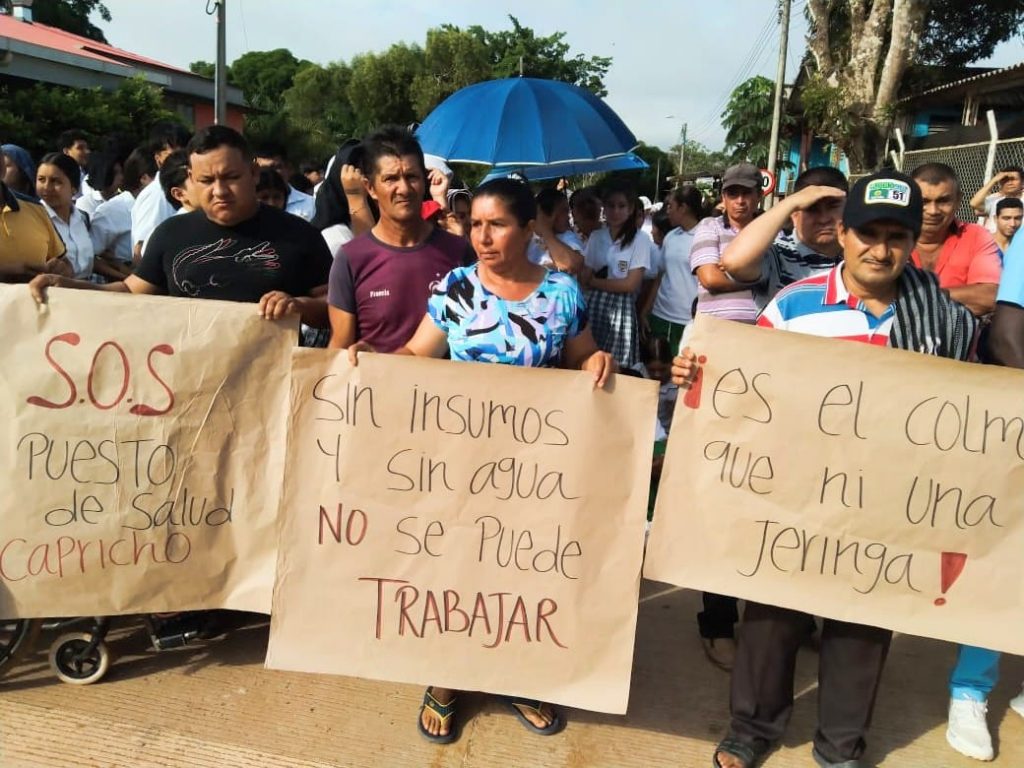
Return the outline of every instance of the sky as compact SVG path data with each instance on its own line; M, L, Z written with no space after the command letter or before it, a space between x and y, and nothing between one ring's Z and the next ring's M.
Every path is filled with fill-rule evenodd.
M688 138L718 150L725 141L719 117L733 88L748 77L762 75L775 79L780 46L775 0L732 0L726 3L684 0L656 3L644 0L518 0L513 10L520 23L543 35L564 31L572 54L610 56L614 60L605 80L608 102L641 141L666 148L677 143L685 122ZM248 51L287 48L297 57L325 64L370 51L383 51L396 42L425 44L425 30L447 23L462 27L478 24L492 30L509 28L507 5L478 0L377 0L373 4L343 0L226 0L228 63ZM216 59L215 18L206 14L207 0L103 0L113 17L110 23L93 16L111 44L185 69L191 61ZM787 58L787 81L794 79L805 48L804 0L794 0ZM1001 67L1024 61L1024 35L998 47L992 58L978 65Z

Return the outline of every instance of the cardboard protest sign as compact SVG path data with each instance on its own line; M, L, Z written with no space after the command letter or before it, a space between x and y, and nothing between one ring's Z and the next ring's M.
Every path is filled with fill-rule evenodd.
M0 488L0 617L79 616L222 607L269 612L276 552L276 524L283 463L290 349L296 340L296 324L261 320L253 305L52 289L47 307L37 307L25 286L0 287L0 323L6 336L0 355L0 378L5 396L0 401L0 466L5 467L5 481Z
M293 353L291 411L281 544L267 664L270 668L337 674L529 696L595 710L622 713L627 706L650 473L657 390L654 384L615 376L613 392L594 390L590 374L367 354L351 369L345 354L300 349Z
M1024 652L1024 639L1019 632L1024 574L1024 373L1007 369L948 361L920 354L743 325L701 316L688 343L705 363L693 388L678 399L644 570L648 578L806 611L823 616L1017 653Z

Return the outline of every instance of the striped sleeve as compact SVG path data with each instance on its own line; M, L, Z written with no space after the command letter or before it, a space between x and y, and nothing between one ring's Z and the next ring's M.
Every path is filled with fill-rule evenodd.
M694 233L694 238L690 252L690 261L691 271L695 271L701 266L718 264L720 260L720 240L716 218L708 217L701 221L697 226Z

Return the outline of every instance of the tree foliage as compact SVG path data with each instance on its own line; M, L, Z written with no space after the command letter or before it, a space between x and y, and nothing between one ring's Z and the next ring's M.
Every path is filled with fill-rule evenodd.
M572 55L561 31L542 37L510 15L511 29L494 32L475 25L465 29L450 24L428 30L424 46L398 42L383 52L358 54L348 62L340 61L324 66L302 62L297 72L292 73L290 86L280 94L284 118L272 121L277 130L296 133L301 151L312 156L326 155L343 139L359 136L384 123L408 124L421 121L443 100L461 88L479 82L518 74L521 56L524 75L560 80L585 87L599 95L605 95L603 79L612 61L608 57ZM251 130L260 134L269 129L269 117L250 121ZM230 71L248 96L249 91L236 72L234 63ZM204 62L194 62L193 71L205 72Z
M774 87L773 81L763 76L755 76L743 82L734 89L723 114L723 126L727 129L726 148L734 161L746 161L764 168L767 164L772 122Z
M216 63L204 60L198 60L189 64L189 71L200 76L211 79L215 78L216 70Z
M146 140L150 126L158 120L179 120L178 116L165 107L161 90L139 77L126 80L112 93L97 88L81 89L41 84L26 88L0 90L0 132L4 141L21 145L37 158L48 152L57 150L57 136L68 127L78 128L95 137L118 133L131 143L140 143Z
M110 12L101 0L36 0L32 7L33 21L54 27L104 43L108 43L101 29L92 24L89 17L94 12L98 13L102 20L109 22L111 18Z
M307 61L297 59L288 49L281 48L268 51L251 51L243 54L230 65L230 78L232 83L240 88L249 104L260 109L276 110L282 107L284 94L292 85L295 77L300 70L313 64Z
M996 45L1018 34L1024 21L1024 5L1018 0L984 0L972 3L948 0L808 0L805 11L808 21L808 48L814 73L801 94L809 127L817 134L831 139L846 151L856 167L873 168L879 160L879 148L893 118L893 108L907 73L915 63L958 68L991 55Z

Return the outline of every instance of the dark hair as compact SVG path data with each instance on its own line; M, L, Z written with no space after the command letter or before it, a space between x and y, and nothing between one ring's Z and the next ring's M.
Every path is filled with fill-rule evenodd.
M111 187L116 179L118 167L121 163L119 158L111 151L100 151L91 154L87 167L90 185L95 189L100 190Z
M78 129L69 129L62 132L59 136L57 142L57 146L62 152L73 147L76 142L80 141L84 141L88 142L88 137L86 133Z
M679 206L687 206L697 219L703 218L704 210L704 199L702 194L698 188L692 185L683 185L672 190L670 194L671 199Z
M1020 208L1024 209L1024 202L1020 198L1006 197L998 202L995 207L995 213L997 217L1003 210L1011 208Z
M341 145L325 173L325 178L316 194L315 203L315 214L310 222L313 227L320 231L338 224L350 226L351 218L348 202L340 181L340 174L343 165L361 165L362 148L359 140L351 139Z
M560 191L552 187L543 189L537 193L535 199L538 209L549 216L553 214L557 206L562 202L567 202L565 195Z
M248 143L243 136L232 128L222 125L212 125L197 132L187 144L186 151L189 157L193 154L205 154L224 146L239 150L246 162L251 162L253 158L252 152Z
M293 173L289 178L287 183L297 190L306 194L312 194L314 189L313 183L301 173Z
M317 162L305 162L300 165L300 170L302 174L305 174L313 172L318 172L323 173L325 167L323 163Z
M260 170L256 187L257 192L268 190L273 191L277 191L284 194L287 199L289 192L288 185L283 178L277 171L267 168Z
M593 202L600 203L601 199L595 187L584 187L574 191L569 198L569 203L571 209L589 202Z
M46 164L53 165L62 171L68 178L73 190L79 190L81 182L81 170L77 163L67 155L62 152L51 152L44 156L40 161L39 166Z
M844 174L836 168L827 166L818 166L809 168L799 175L794 184L794 193L810 186L827 186L849 192L849 182Z
M486 197L494 197L501 201L504 205L514 216L521 227L537 218L537 206L528 184L509 178L498 178L485 183L476 189L474 193L474 200Z
M960 187L958 178L954 169L945 163L932 162L921 165L913 171L912 176L914 180L934 185L949 181L953 182L959 192Z
M287 150L283 144L279 142L269 140L261 142L254 147L254 156L261 158L271 158L278 157L284 161L288 160Z
M363 153L361 170L367 179L371 180L375 177L380 159L389 156L393 157L414 156L418 158L421 168L426 176L426 168L422 148L413 134L406 128L399 126L392 125L384 127L368 136L362 141Z
M671 231L673 227L668 216L667 212L663 210L659 210L652 218L652 227L658 229L662 234L666 234Z
M183 148L190 143L190 135L187 129L179 123L171 121L157 121L150 129L149 139L154 154L166 147L173 149Z
M633 241L638 231L637 219L636 215L639 207L639 201L634 189L626 184L618 183L613 183L606 188L602 197L605 206L611 198L618 195L624 196L632 210L623 225L616 241L621 243L622 247L629 246Z
M659 362L667 364L671 363L673 355L671 346L667 338L653 334L647 336L641 344L640 353L642 361L646 364L654 362Z
M1007 166L1001 169L999 173L1015 173L1024 180L1024 168L1018 165L1010 165L1012 166Z
M177 211L183 204L171 194L173 188L183 188L187 182L189 167L189 155L184 149L177 149L168 155L160 169L160 183L166 199Z

